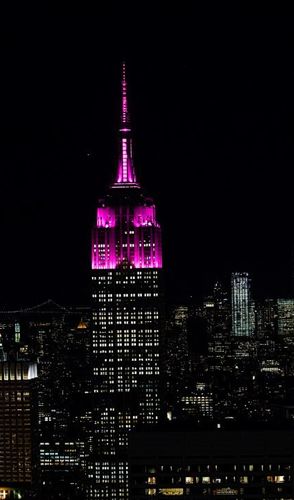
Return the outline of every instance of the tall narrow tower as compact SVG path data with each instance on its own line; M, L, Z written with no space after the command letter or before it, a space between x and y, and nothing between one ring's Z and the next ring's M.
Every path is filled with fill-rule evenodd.
M242 273L232 273L231 282L232 310L232 335L237 336L248 337L252 335L254 330L254 309L251 297L251 281L248 273L244 272Z
M118 166L116 178L104 198L99 201L96 221L92 237L92 276L94 391L95 404L94 417L94 448L96 457L93 466L93 482L92 497L101 498L124 499L128 498L128 473L127 450L129 431L139 423L155 424L158 420L160 408L159 395L159 352L162 317L162 297L161 274L162 262L161 239L161 230L156 218L156 208L152 199L145 196L137 180L133 162L132 137L127 96L126 68L123 63L121 89L122 97L121 120L119 131L119 151Z

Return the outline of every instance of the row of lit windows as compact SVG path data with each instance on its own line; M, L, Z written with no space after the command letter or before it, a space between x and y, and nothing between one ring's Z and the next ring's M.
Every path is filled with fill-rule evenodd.
M113 277L114 276L123 276L124 278L125 279L130 278L128 279L133 279L138 276L141 277L144 273L144 277L150 277L150 278L158 275L158 271L155 269L151 271L150 270L146 270L143 274L143 270L134 270L132 274L126 275L118 270L114 271L108 270L107 273L98 276L98 281L104 281ZM93 280L97 280L97 276L93 275L92 278Z
M120 341L119 341L115 344L111 343L113 342L108 342L103 339L104 340L101 340L96 337L93 340L93 347L98 346L107 348L112 351L114 347L120 347L131 348L124 352L131 352L135 349L131 349L138 346L141 347L147 347L149 346L154 347L158 347L159 345L159 340L155 338L153 339L147 339L141 338L124 340L124 342Z
M154 293L148 292L143 293L141 292L136 293L138 294L134 294L124 293L120 295L115 293L115 297L117 301L120 301L122 297L123 298L131 298L131 299L136 297L140 298L145 297L158 297L158 292L152 292ZM105 302L106 300L110 302L113 302L113 297L112 297L105 293L101 292L98 295L98 301ZM93 293L91 298L97 298L97 293Z
M101 332L99 335L97 331L94 331L93 340L95 342L99 341L101 343L105 342L110 347L114 347L118 342L122 342L129 346L130 342L159 341L159 334L153 332L152 330L146 330L146 334L141 332L135 333L129 333L127 329L125 335L117 335L117 340L114 336L110 335L114 332L110 331L106 332ZM154 330L156 332L159 330Z
M123 316L119 315L115 321L111 318L107 318L101 315L99 319L99 325L105 325L103 324L113 325L117 325L122 323L122 321L127 325L129 321L132 325L135 322L140 328L140 330L135 329L131 330L136 333L142 333L142 327L145 327L144 323L149 323L153 321L156 322L158 321L158 317L155 312L155 317L148 316L137 318L132 312L130 316L126 313ZM154 327L159 325L155 324L154 326L147 326L143 329L144 333L153 332L159 331L154 328ZM124 334L129 333L128 328L124 326L123 330L119 329L115 329L116 333L123 331ZM96 328L98 326L98 322L96 319L94 322ZM97 329L94 329L92 333L97 333ZM113 333L113 330L111 330L107 333Z
M116 330L117 338L129 339L131 336L132 340L134 338L147 338L151 337L158 338L159 336L159 330L157 329L144 328L144 329L140 328L139 330L133 329L130 330L126 328L127 329L118 329ZM103 334L103 332L100 333L99 336L100 339L109 339L109 334L114 332L112 330L108 330L107 334ZM97 335L97 330L93 330L94 335L96 333ZM147 335L150 334L152 335Z
M106 330L106 326L116 325L123 326L136 325L140 327L144 326L144 323L149 326L153 323L152 319L146 318L145 321L140 320L138 321L126 319L124 319L124 321L119 320L114 323L115 322L109 321L110 322L104 321L100 321L99 324L101 330L99 331L100 337L104 334L106 334ZM109 334L114 332L110 330L109 330L107 332ZM94 322L96 327L98 326L97 322ZM97 330L94 330L93 333L98 333ZM157 326L159 325L155 325L153 326Z
M202 472L207 474L208 470L210 473L215 472L220 472L225 473L239 471L250 472L279 471L292 471L292 465L288 464L220 464L201 464L195 465L188 465L184 467L177 465L162 465L157 468L153 465L139 466L135 466L135 471L138 467L138 471L140 470L151 473L156 473L156 469L160 472L166 472L164 473L174 472L181 473L184 471L189 472L194 471L199 473Z
M108 317L108 318L113 319L114 317L121 318L121 316L128 316L141 318L145 315L146 316L150 316L158 317L160 312L156 309L150 309L152 310L144 309L136 309L134 306L131 311L126 308L122 309L119 309L115 311L109 311L107 312L104 310L99 311L99 318L104 319ZM97 317L97 314L94 314L95 317Z
M260 481L260 477L251 476L227 477L229 476L221 477L216 477L204 476L200 477L187 476L184 478L170 478L171 482L183 482L186 484L196 484L200 483L205 484L216 483L220 483L228 481L239 482L243 484L247 484L247 483L256 481L256 480ZM274 476L266 476L267 482L274 483L284 483L286 480L289 481L291 480L291 476L286 477L283 475L278 475ZM156 484L157 480L156 476L150 476L146 479L148 484Z
M120 306L120 310L116 310L113 308L109 309L105 306L101 306L99 309L99 316L102 314L109 315L121 313L132 313L132 312L137 314L142 312L143 313L148 311L148 309L140 307L137 307L133 306L131 311L125 306ZM98 315L98 312L94 311L93 312L93 316L95 319ZM155 312L158 310L155 308L150 308L149 312Z
M132 366L132 376L139 374L145 373L150 374L155 373L159 373L159 365L154 363L150 366L149 367L146 362L146 364L144 365L136 366ZM96 368L97 371L94 371L94 374L100 373L100 375L108 375L110 380L115 380L114 377L114 368L110 366L107 367L101 368ZM117 367L117 372L124 373L124 377L129 371L130 370L127 371L125 367L122 365ZM117 379L121 376L117 375ZM125 380L126 383L129 380Z

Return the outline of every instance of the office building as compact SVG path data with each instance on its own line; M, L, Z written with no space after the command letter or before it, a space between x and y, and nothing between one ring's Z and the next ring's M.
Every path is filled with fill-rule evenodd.
M221 424L215 424L214 428L182 429L178 426L173 429L172 424L170 429L147 431L141 430L131 434L129 450L130 472L130 500L138 500L146 498L161 498L169 496L198 499L230 498L234 500L259 499L279 499L290 500L294 498L293 454L294 444L294 436L293 429L281 430L266 428L222 428Z
M251 298L251 281L248 273L245 272L241 273L232 273L231 282L231 293L232 315L232 335L240 337L248 337L253 335L254 331L254 305Z
M37 412L37 390L36 386L37 372L37 364L33 363L14 360L16 361L0 361L0 498L20 498L24 494L31 494L36 487L36 483L38 472L38 444L37 425L38 421Z
M92 247L92 283L94 394L95 398L94 421L94 447L95 459L92 472L93 486L90 496L101 498L128 498L128 474L127 451L129 431L140 422L151 424L158 422L160 411L159 383L160 379L160 341L162 318L162 296L161 273L162 264L161 241L161 229L156 217L156 208L152 199L144 195L137 178L133 163L132 136L128 109L126 71L123 64L122 71L122 99L121 122L119 132L119 154L117 176L106 195L98 204L96 224L93 230Z

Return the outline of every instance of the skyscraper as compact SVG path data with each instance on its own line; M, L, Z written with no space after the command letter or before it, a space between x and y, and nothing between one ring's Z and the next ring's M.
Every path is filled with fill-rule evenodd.
M23 379L7 380L0 376L0 389L5 386L5 392L15 390L15 385L26 386L37 384L37 396L35 403L36 420L33 426L38 435L38 454L39 458L38 491L40 498L51 500L59 496L71 500L83 498L88 458L91 450L92 428L90 382L90 326L90 310L86 308L65 308L50 300L33 307L20 310L0 312L0 328L3 338L4 350L23 361L10 362L10 367L15 365L18 372L22 366L34 366L38 360L38 378L27 380L25 371ZM26 415L31 396L28 390L22 400L19 395L16 404L11 395L11 401L4 398L4 391L0 395L0 445L2 445L1 424L1 404L10 405L12 410L19 411L18 416ZM14 435L15 417L11 414L11 429L6 420L6 431ZM7 362L2 362L4 373L8 374ZM26 369L30 376L36 372ZM0 449L0 473L2 463ZM19 438L15 446L22 443ZM10 460L8 452L4 455ZM21 467L15 466L21 471ZM36 480L36 474L32 479Z
M156 218L156 208L152 199L145 196L137 179L133 161L132 144L132 133L130 124L127 95L126 69L123 63L121 88L122 98L121 121L119 131L119 155L116 179L103 199L99 200L96 221L92 237L92 277L94 392L95 400L94 407L94 444L95 458L89 476L94 481L90 496L98 498L120 498L124 499L128 497L128 469L127 456L128 432L139 423L155 424L158 420L160 409L159 395L160 355L160 335L162 319L162 294L161 275L162 269L161 230Z
M253 303L251 299L251 282L248 273L244 272L240 273L232 273L231 282L232 310L232 334L235 336L249 337L253 333L254 327L254 316Z
M278 326L278 334L285 336L292 336L293 338L294 332L294 299L278 299L277 302Z
M21 498L21 494L30 492L35 485L38 464L37 441L36 433L38 420L36 392L37 364L30 362L14 360L16 361L0 361L0 498Z

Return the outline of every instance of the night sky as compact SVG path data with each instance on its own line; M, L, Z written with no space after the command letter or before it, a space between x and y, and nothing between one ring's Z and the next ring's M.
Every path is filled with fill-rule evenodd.
M269 16L252 17L226 12L168 15L161 9L156 16L143 12L133 19L108 13L40 13L37 23L29 14L2 18L0 41L1 86L0 101L0 205L1 211L0 308L31 305L50 298L62 303L87 303L90 268L90 239L97 200L113 180L116 170L117 137L116 132L119 117L120 63L124 57L127 63L130 106L134 132L135 163L138 177L146 192L155 198L163 230L167 293L171 300L182 299L191 294L196 298L209 291L215 279L229 280L230 271L237 270L253 272L255 296L284 296L290 292L291 262L290 258L293 241L293 90L294 86L293 49L293 18Z

